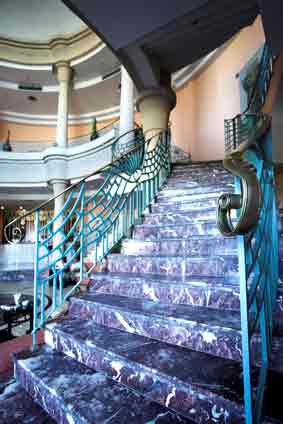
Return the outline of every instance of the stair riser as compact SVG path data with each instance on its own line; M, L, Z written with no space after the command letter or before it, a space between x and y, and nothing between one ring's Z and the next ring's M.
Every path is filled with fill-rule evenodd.
M38 368L34 372L33 365L34 358L31 358L31 363L25 361L16 361L15 368L16 377L33 399L42 406L55 421L60 424L108 424L135 423L146 424L158 422L160 417L166 416L169 423L176 424L182 422L189 424L185 419L181 420L177 415L147 398L114 381L101 372L96 372L68 356L63 357L56 352L56 361L50 356L51 368L46 359L42 366L44 376L38 375Z
M132 239L123 241L121 253L126 255L143 256L147 256L151 255L156 256L182 256L186 257L190 256L199 256L224 255L237 255L237 239L219 238L211 239L207 238L205 239L193 238L186 240L175 240L147 241Z
M99 324L158 340L220 357L241 361L241 336L240 331L226 328L206 325L191 321L187 321L179 319L165 319L160 316L160 318L112 308L99 304L80 299L73 299L70 309L70 316L85 319L91 319Z
M105 373L108 377L133 389L164 406L168 407L180 414L199 423L204 423L208 420L213 421L215 410L221 411L219 421L227 415L225 423L244 423L245 421L243 416L244 412L242 406L219 396L199 387L195 387L178 380L158 372L153 373L151 369L136 362L126 359L119 355L94 346L88 345L79 341L75 340L67 334L59 331L50 331L46 330L46 342L58 351L70 356L89 367Z
M211 178L217 178L229 175L230 174L226 171L222 169L206 169L205 171L197 169L191 170L179 169L181 170L173 170L173 171L170 176L170 180L172 178L185 178L190 179L188 178L199 180L197 179L213 177Z
M68 424L71 422L70 419L74 419L77 421L72 421L77 424L86 424L76 416L71 416L64 411L64 409L56 397L56 395L51 393L45 387L44 383L34 376L19 363L15 360L14 367L14 373L17 380L24 388L32 399L44 409L48 414L51 417L58 423L63 424Z
M165 198L177 198L181 197L183 198L187 196L195 195L197 194L202 195L206 193L210 193L213 192L218 193L227 192L233 192L234 190L234 185L232 184L223 184L218 186L214 184L209 184L211 185L203 186L204 185L198 186L193 188L179 189L175 186L171 188L169 188L163 187L161 191L158 193L157 198L161 200Z
M216 222L216 208L211 210L197 211L192 211L188 214L177 213L157 214L149 214L144 217L143 223L149 225L168 225L172 224L183 225L187 223L190 224L195 223L199 221L211 221Z
M238 257L227 257L211 259L212 258L192 258L184 259L176 257L140 257L116 255L110 255L108 259L107 271L117 273L132 273L155 274L178 276L225 276L238 277Z
M215 208L217 207L219 196L216 196L210 199L199 199L195 201L174 203L161 203L161 202L153 204L151 206L152 213L158 214L158 213L179 212L189 213L194 210L197 209L205 211L208 209Z
M170 282L161 284L152 283L145 281L141 282L134 279L129 280L114 278L110 281L109 279L102 279L94 277L91 283L90 292L97 294L107 294L123 296L145 300L151 300L157 302L168 304L184 304L198 306L203 306L218 309L239 310L240 306L239 296L239 292L219 287L210 286L206 287L200 284L200 286L191 286L187 284L170 284Z
M207 185L209 184L214 186L224 184L233 184L234 181L232 176L228 175L218 176L201 176L195 178L192 176L187 177L179 176L171 176L163 186L163 188L178 188L182 189L182 188L186 189L198 187L203 185Z
M179 238L187 239L193 236L200 235L213 236L219 236L219 231L215 222L199 222L194 224L184 225L172 225L168 226L162 225L154 225L150 226L142 225L137 225L134 230L133 237L134 239L143 240L170 239Z
M193 202L204 201L205 203L211 199L218 199L221 195L223 193L227 193L232 192L235 190L227 189L222 189L218 191L216 190L206 193L188 194L174 196L175 195L167 196L157 196L158 204L164 204L162 203L171 204L176 204L184 202Z

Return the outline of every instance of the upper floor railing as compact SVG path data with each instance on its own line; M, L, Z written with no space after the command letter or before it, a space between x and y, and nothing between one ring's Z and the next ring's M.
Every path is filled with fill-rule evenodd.
M21 239L21 221L34 214L35 227L34 301L34 311L33 344L36 345L36 333L76 290L89 273L119 241L140 218L144 210L153 200L158 190L170 172L170 137L168 131L161 133L145 141L142 132L134 130L118 138L113 146L113 162L91 174L33 210L9 223L5 228L5 235L11 243ZM63 202L59 213L47 222L41 222L41 211L54 207L54 202L59 199ZM51 296L52 303L49 312L44 310L44 299L47 293ZM70 276L70 272L76 276L70 289L65 288L65 283Z
M226 236L238 236L239 250L240 300L243 370L245 409L246 420L247 424L260 423L262 418L262 406L271 350L273 323L273 314L275 306L278 281L278 223L274 175L274 168L272 156L271 117L263 112L269 89L273 76L273 69L275 61L267 46L265 46L262 55L258 70L258 74L247 107L244 112L229 120L225 120L225 144L226 156L224 160L224 165L236 178L236 193L222 195L218 203L218 213L217 220L220 231ZM251 368L255 364L260 365L256 372Z

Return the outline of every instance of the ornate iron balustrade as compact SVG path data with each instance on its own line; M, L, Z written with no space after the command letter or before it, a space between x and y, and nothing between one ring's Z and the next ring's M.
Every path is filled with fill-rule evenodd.
M129 230L141 217L144 211L154 199L157 192L170 172L170 136L169 131L158 134L145 142L142 133L136 131L126 134L126 143L122 144L123 137L119 138L113 150L115 159L112 163L73 185L58 196L64 196L64 205L60 213L46 223L42 223L40 219L40 211L53 205L56 196L26 215L35 214L35 234L34 301L33 347L36 345L36 333L76 290L95 265L99 263L122 238L127 235ZM78 279L69 290L64 290L64 280L70 267L79 271ZM5 229L5 236L20 231L17 219L7 225ZM39 300L44 298L48 289L52 300L51 308L47 313L41 305L45 304ZM92 267L86 270L86 258L90 253L92 257Z
M278 256L278 237L276 199L274 176L274 168L272 160L271 117L261 112L266 100L272 76L273 63L274 59L265 45L262 55L258 75L248 106L245 111L232 119L225 121L225 146L226 156L223 164L235 177L237 193L223 195L219 200L217 218L219 230L226 236L233 236L238 235L239 251L240 297L244 394L246 420L247 424L261 423L263 399L271 350L273 318L278 282L279 261ZM255 363L260 363L260 368L255 369L251 366ZM236 210L236 216L232 215Z

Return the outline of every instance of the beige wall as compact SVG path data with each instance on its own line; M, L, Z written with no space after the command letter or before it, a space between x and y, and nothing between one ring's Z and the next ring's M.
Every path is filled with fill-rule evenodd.
M177 91L177 105L171 116L174 143L186 151L192 153L192 160L207 160L222 159L224 155L224 119L232 117L240 112L239 82L236 75L264 42L264 34L260 18L258 18L253 25L242 30L218 57L201 75L181 89Z
M51 144L55 142L56 134L56 127L52 126L42 126L36 125L22 124L4 121L0 121L0 142L3 142L7 136L8 130L10 130L11 141L16 142L42 143ZM91 130L91 124L81 124L77 125L73 125L69 126L69 138L78 137L88 134ZM116 120L116 118L110 120L98 122L97 125L98 130Z

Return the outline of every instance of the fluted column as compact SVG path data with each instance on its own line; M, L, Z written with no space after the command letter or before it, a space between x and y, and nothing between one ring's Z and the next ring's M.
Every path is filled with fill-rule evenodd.
M57 130L56 137L57 145L61 147L68 147L68 118L69 100L71 87L72 75L72 69L68 62L59 62L56 66L56 74L59 85L58 105L57 122Z

